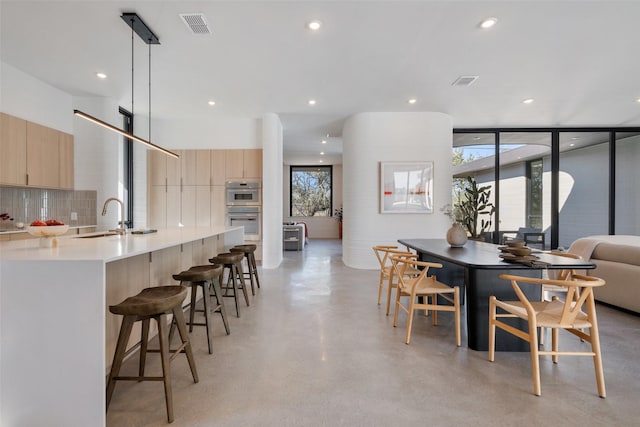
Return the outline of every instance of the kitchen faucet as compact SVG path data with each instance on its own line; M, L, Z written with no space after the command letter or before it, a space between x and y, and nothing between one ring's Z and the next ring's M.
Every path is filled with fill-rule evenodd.
M115 231L116 233L121 235L126 233L125 229L124 210L124 206L123 201L119 199L114 197L109 197L105 202L103 207L102 216L105 216L107 212L107 205L112 201L118 202L120 205L120 220L119 227L114 230L108 230L111 231Z

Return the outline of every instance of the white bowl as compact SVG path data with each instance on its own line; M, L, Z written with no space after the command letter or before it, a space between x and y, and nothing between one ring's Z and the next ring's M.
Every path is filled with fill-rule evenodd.
M40 237L53 237L61 235L67 232L70 226L67 225L62 225L58 226L27 226L27 232L33 236Z

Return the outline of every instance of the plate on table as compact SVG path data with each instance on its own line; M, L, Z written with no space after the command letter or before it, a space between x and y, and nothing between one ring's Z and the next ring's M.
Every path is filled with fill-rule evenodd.
M505 253L498 256L507 262L524 262L537 260L539 259L538 257L533 255L519 256L509 253Z

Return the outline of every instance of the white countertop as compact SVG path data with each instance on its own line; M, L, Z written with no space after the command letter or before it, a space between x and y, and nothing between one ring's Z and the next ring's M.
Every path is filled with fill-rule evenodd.
M0 242L0 260L31 261L97 261L109 262L142 254L222 234L228 231L242 230L242 227L181 227L183 228L161 229L155 233L145 234L128 234L121 236L116 235L93 238L81 238L94 233L87 234L63 236L57 238L57 247L41 248L39 238L4 242Z

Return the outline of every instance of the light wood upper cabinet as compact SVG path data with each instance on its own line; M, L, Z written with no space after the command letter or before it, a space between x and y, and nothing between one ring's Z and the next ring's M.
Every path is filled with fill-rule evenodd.
M0 112L0 183L12 185L27 185L26 153L26 121Z
M243 150L244 170L243 178L262 178L262 149L249 149Z
M226 150L226 179L241 178L262 178L262 149L244 149L242 150Z
M37 124L27 121L27 185L45 188L59 188L59 134L56 130Z
M226 170L226 150L210 150L211 168L210 174L211 178L211 185L220 186L224 186L226 179L227 175Z
M196 150L196 180L195 185L201 186L205 186L212 185L211 174L211 159L210 150Z
M197 150L180 150L181 185L196 185L197 179Z
M0 112L0 184L43 188L66 189L74 189L74 144L72 135Z
M74 136L63 132L59 132L59 182L60 188L67 189L74 189Z
M159 151L155 150L150 150L147 152L148 160L148 179L149 185L154 186L164 186L168 183L166 181L167 171L167 166L166 161L167 155Z
M226 178L244 178L244 163L243 150L225 150L226 166Z

